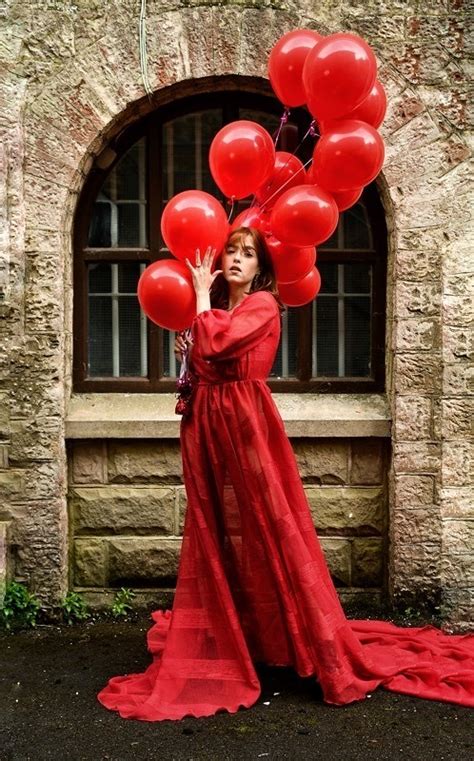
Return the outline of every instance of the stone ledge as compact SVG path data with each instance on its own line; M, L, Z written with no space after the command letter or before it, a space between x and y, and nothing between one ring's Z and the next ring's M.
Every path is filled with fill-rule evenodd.
M74 394L69 401L66 417L66 439L123 438L129 439L179 438L180 417L174 413L176 400L173 393L159 394L92 393L88 394ZM276 394L272 395L284 422L288 437L390 437L391 431L390 408L385 394Z

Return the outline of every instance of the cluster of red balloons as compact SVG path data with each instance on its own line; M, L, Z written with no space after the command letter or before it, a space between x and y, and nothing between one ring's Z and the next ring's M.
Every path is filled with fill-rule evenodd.
M241 226L256 227L264 233L273 262L282 301L289 306L300 306L310 302L319 292L321 281L316 265L316 246L328 239L337 227L339 213L356 203L363 190L379 173L384 160L384 144L377 130L385 116L386 98L382 85L376 80L377 66L374 53L364 40L350 33L339 33L324 37L311 30L302 29L286 33L272 49L269 60L269 78L276 95L286 108L306 105L319 127L320 136L313 153L312 166L307 170L296 156L284 151L277 151L271 136L260 124L247 120L240 120L224 126L213 138L209 155L210 171L217 185L227 198L237 201L253 195L253 203L229 225L223 207L213 196L198 190L184 191L169 201L162 216L161 228L164 241L176 259L156 262L146 269L139 282L138 297L145 312L153 321L168 329L179 330L190 325L195 312L195 299L189 270L183 261L187 258L193 263L196 249L203 251L210 245L220 253L231 230Z

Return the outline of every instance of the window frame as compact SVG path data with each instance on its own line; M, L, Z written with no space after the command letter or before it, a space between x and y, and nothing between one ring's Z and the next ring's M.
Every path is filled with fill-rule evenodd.
M209 94L188 95L161 106L133 125L124 128L109 145L116 155L104 169L97 160L87 177L78 201L74 222L73 250L74 254L73 273L74 284L73 307L73 391L107 393L174 393L177 388L175 378L163 377L163 330L147 319L148 377L130 376L119 378L87 377L88 329L87 263L94 262L144 261L148 265L163 258L160 226L150 221L160 219L162 206L162 177L150 167L159 167L163 125L170 120L193 112L215 108L222 109L223 123L237 119L240 108L262 111L281 117L282 107L270 92L258 93L254 92L226 90ZM312 304L299 308L297 314L298 336L298 377L285 379L267 378L272 391L280 393L370 393L383 391L385 386L385 324L387 245L387 234L384 211L374 182L363 193L373 237L374 251L336 250L318 249L318 262L331 261L337 256L337 261L368 261L373 264L372 352L371 363L373 375L366 378L311 377L312 357ZM147 248L89 248L87 244L90 219L97 196L106 178L127 151L141 137L146 137ZM298 126L301 138L310 123L310 115L303 109L293 109L291 118ZM302 146L301 156L304 160L309 146Z

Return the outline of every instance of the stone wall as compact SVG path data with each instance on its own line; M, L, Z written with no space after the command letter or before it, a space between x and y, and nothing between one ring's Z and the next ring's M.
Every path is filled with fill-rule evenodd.
M193 87L212 76L216 88L223 75L265 77L269 50L280 35L292 28L311 27L324 33L348 29L362 35L375 49L390 103L382 131L388 151L379 183L390 229L387 330L387 395L391 410L393 456L389 466L390 596L400 606L417 599L441 605L444 616L460 628L472 626L474 590L472 534L473 446L471 423L473 416L472 312L473 274L471 208L469 201L469 127L467 119L468 64L466 59L467 5L463 0L357 0L353 1L314 0L236 0L232 3L147 0L149 77L155 96L146 98L140 71L138 27L139 4L134 0L106 3L99 0L30 0L7 0L2 11L6 23L0 50L1 80L1 189L2 209L0 331L0 522L9 547L0 563L9 562L9 575L26 582L53 611L68 587L67 463L64 434L72 390L72 221L78 194L85 177L112 134L157 106L170 88L184 82Z
M69 469L69 515L71 540L70 569L70 586L83 594L92 606L106 605L119 586L125 585L137 591L139 603L169 604L177 572L186 505L186 497L181 475L181 461L178 441L166 439L159 441L145 439L139 442L128 440L87 440L71 442L68 449ZM386 479L389 443L386 439L317 439L300 438L292 441L317 531L335 583L343 601L377 606L386 595L387 523Z

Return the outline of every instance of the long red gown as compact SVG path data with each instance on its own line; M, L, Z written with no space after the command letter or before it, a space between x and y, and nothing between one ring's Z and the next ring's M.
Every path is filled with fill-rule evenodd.
M401 627L379 620L346 620L315 530L294 455L266 380L271 369L280 338L280 317L275 298L268 291L249 294L232 312L213 308L197 315L191 324L194 341L192 364L199 380L190 417L181 421L182 464L188 502L173 610L153 612L154 623L146 637L153 660L145 672L113 677L97 696L100 702L123 717L151 721L209 716L222 709L232 713L256 703L262 689L253 664L292 666L300 676L314 676L319 683L326 703L341 705L359 700L379 686L416 696L474 706L474 634L449 635L432 626Z

